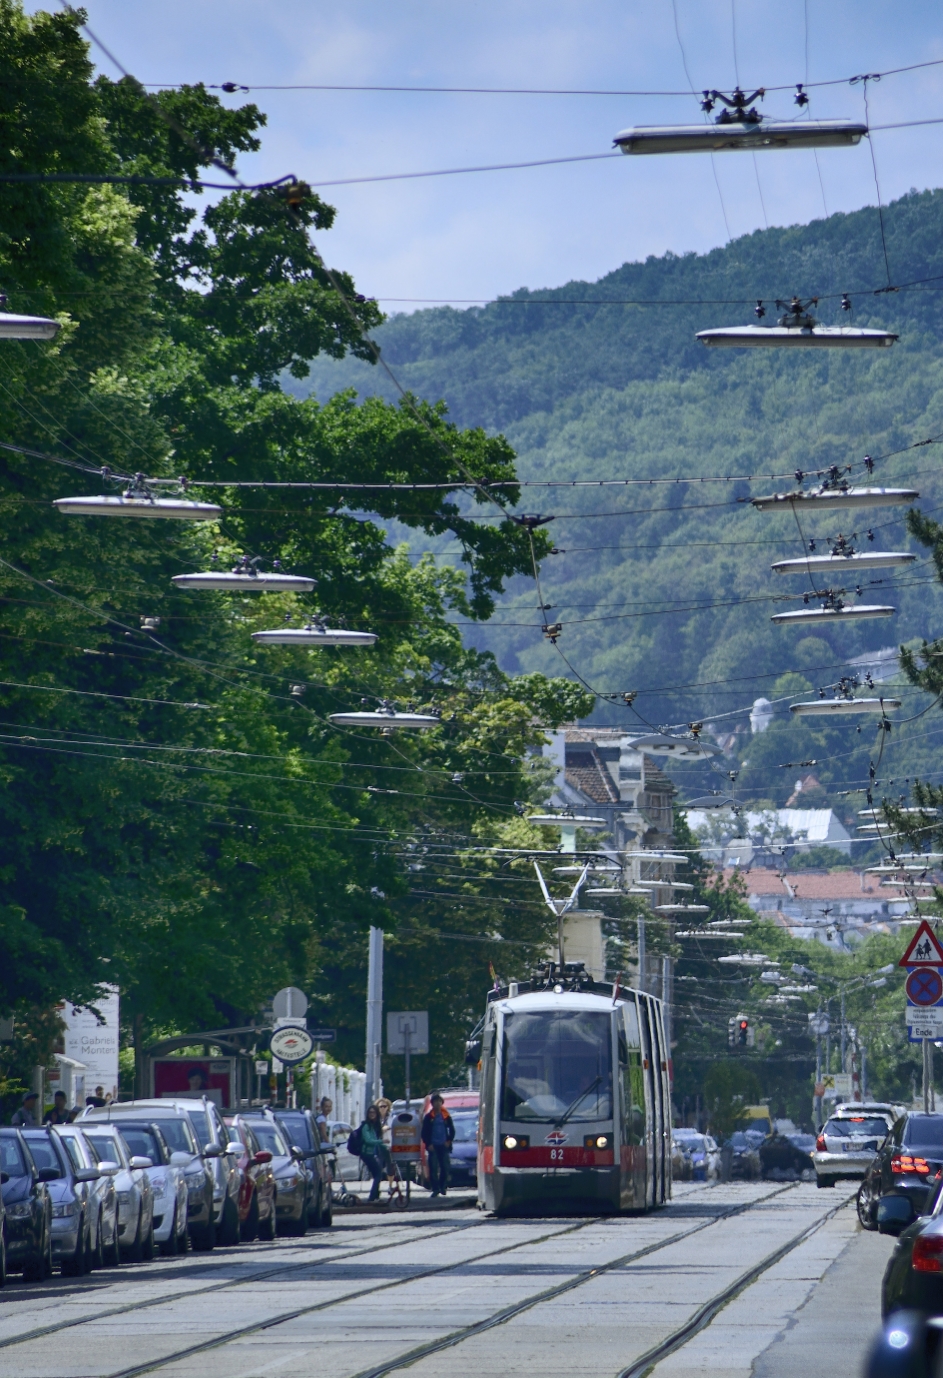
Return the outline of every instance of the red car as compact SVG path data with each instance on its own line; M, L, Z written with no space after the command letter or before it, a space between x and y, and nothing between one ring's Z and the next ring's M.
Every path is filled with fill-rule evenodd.
M276 1235L276 1186L271 1152L261 1147L250 1128L238 1115L226 1120L231 1135L230 1150L236 1154L240 1177L238 1207L241 1239L246 1242L257 1238L268 1241L274 1240Z

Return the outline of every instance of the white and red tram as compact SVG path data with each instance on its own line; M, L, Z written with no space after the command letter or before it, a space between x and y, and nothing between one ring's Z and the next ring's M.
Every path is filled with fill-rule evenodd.
M580 963L547 964L531 982L513 983L490 992L482 1026L468 1045L469 1061L480 1062L481 1084L477 1193L483 1207L498 1214L559 1212L604 1213L650 1210L671 1196L671 1125L668 1059L660 1001L647 993L591 980Z

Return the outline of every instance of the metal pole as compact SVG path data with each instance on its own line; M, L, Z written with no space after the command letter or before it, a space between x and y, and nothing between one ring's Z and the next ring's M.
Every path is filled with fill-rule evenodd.
M821 1035L817 1032L816 1037L816 1086L820 1085L822 1080L822 1052ZM816 1129L820 1128L821 1117L822 1097L818 1095L814 1095L814 1113Z
M841 1064L840 1071L844 1074L846 1070L846 1032L845 1009L845 989L843 985L841 989L841 1029L840 1033L841 1045Z
M562 912L558 911L558 959L561 972L563 971L565 962L564 939L564 916Z
M866 1072L866 1047L862 1042L861 1047L861 1079L860 1083L861 1089L861 1098L864 1103L867 1099Z
M929 1041L926 1037L922 1039L923 1059L923 1079L922 1083L923 1103L924 1113L929 1113Z
M374 1103L379 1096L383 982L383 930L371 926L369 934L368 976L366 1018L366 1093L369 1103Z
M645 928L645 919L639 915L637 922L638 935L637 939L638 961L638 989L645 990L646 937Z
M410 1073L410 1031L408 1027L408 1020L405 1020L404 1037L405 1063L405 1091L406 1109L410 1110L410 1103L411 1095L410 1084L411 1080Z

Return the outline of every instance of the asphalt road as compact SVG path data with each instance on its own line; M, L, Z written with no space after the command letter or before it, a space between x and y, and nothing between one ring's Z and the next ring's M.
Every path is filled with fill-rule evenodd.
M334 1229L272 1244L258 1243L34 1285L14 1279L0 1296L0 1378L127 1378L144 1373L176 1378L305 1378L379 1378L408 1369L413 1378L440 1378L444 1371L485 1378L521 1371L546 1377L637 1378L648 1369L658 1378L721 1374L727 1378L788 1378L818 1370L824 1354L840 1352L843 1374L860 1373L860 1357L879 1324L878 1287L892 1240L860 1232L847 1190L821 1191L808 1184L736 1183L724 1185L681 1184L668 1208L644 1217L495 1220L450 1197L446 1209L418 1209L404 1213L336 1213Z

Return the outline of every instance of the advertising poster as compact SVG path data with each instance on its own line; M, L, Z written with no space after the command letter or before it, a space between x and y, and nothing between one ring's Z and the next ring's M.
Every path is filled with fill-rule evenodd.
M61 1008L62 1017L66 1025L64 1040L64 1055L85 1065L85 1095L96 1095L96 1088L101 1087L104 1097L117 1098L118 1085L119 1017L119 998L117 989L112 989L96 1001L96 1007L106 1022L101 1025L95 1015L89 1008L75 1008L67 1002Z
M175 1056L155 1057L152 1061L153 1095L159 1098L205 1096L221 1109L229 1109L233 1104L233 1092L234 1058L195 1058Z

